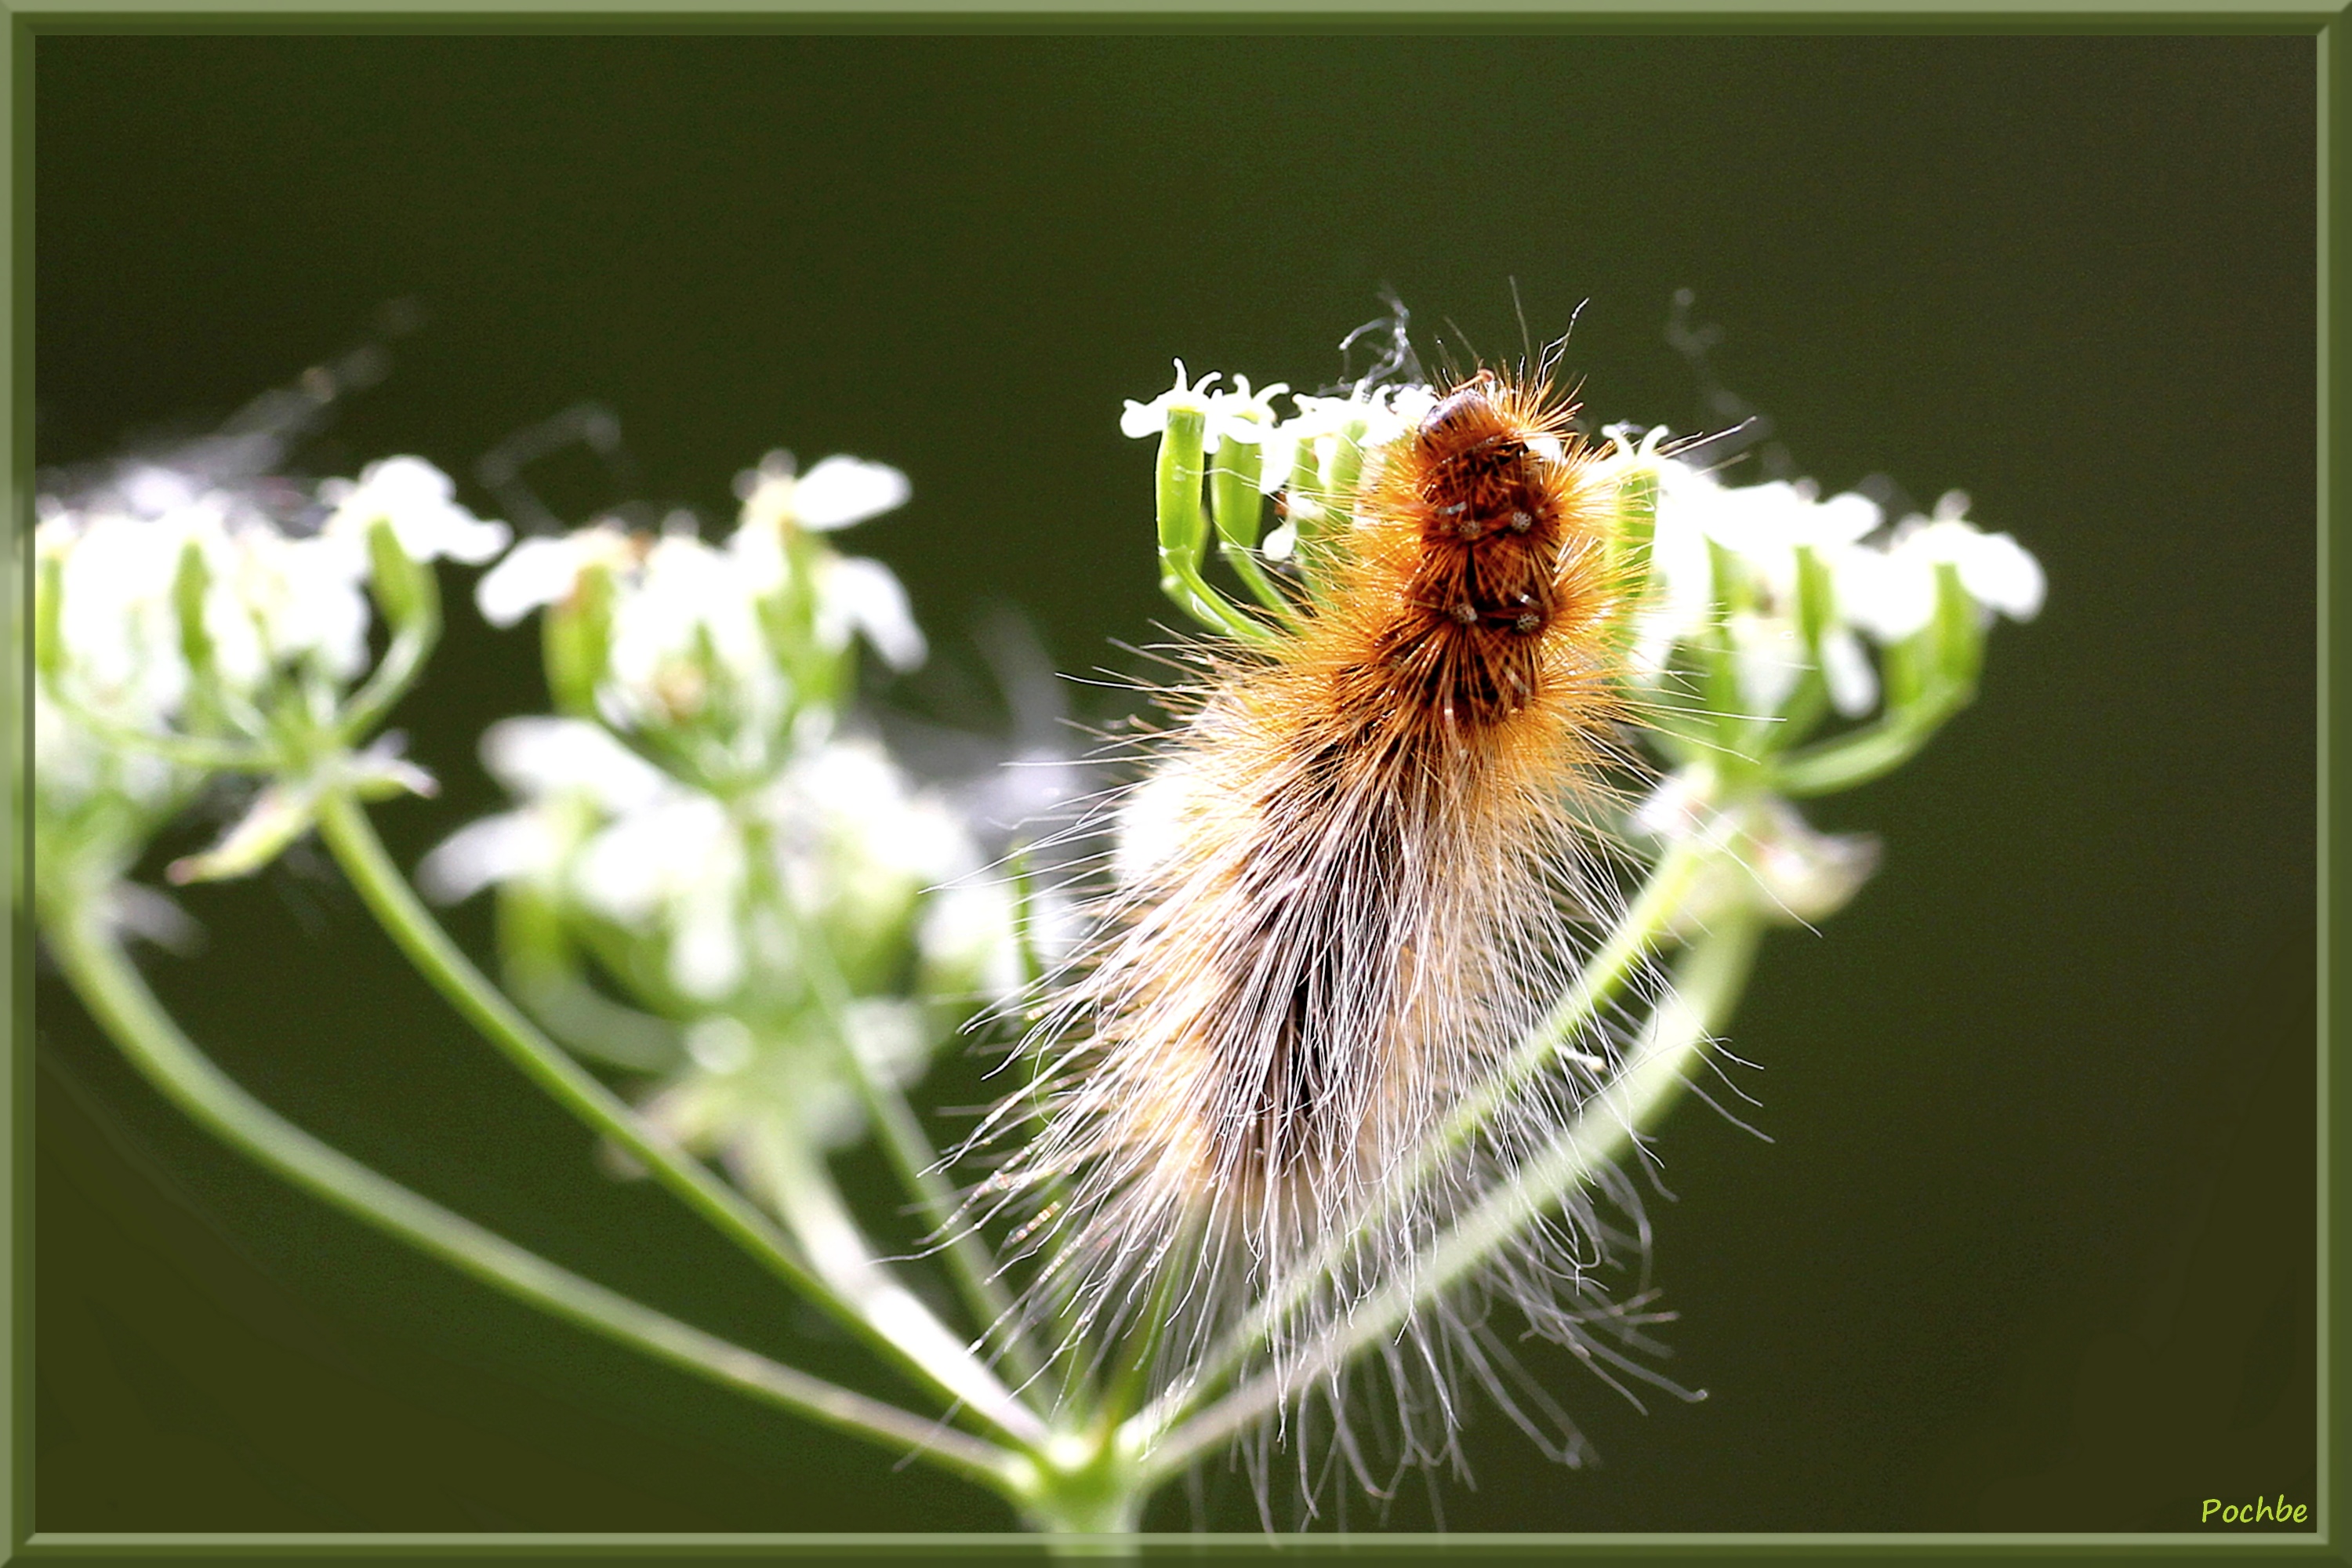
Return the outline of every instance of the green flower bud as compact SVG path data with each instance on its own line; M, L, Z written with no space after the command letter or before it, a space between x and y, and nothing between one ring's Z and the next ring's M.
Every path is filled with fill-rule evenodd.
M173 595L182 654L195 679L201 682L212 676L215 664L215 647L205 623L205 600L212 578L200 545L192 539L183 548L173 581Z
M1209 470L1210 492L1216 531L1222 546L1230 557L1234 552L1253 551L1258 542L1263 521L1263 499L1258 486L1263 466L1261 447L1228 435L1221 440L1213 467Z
M1158 458L1157 483L1159 544L1164 564L1181 563L1186 571L1163 574L1163 587L1172 595L1180 592L1184 576L1196 573L1204 551L1209 525L1200 500L1204 464L1205 412L1198 407L1176 406L1168 411Z
M1618 515L1608 543L1621 594L1613 636L1621 649L1633 641L1636 611L1650 596L1657 503L1660 488L1657 469L1647 467L1634 469L1621 481L1616 495Z
M1938 563L1937 570L1937 605L1935 618L1929 629L1937 679L1948 688L1961 693L1971 692L1980 668L1984 641L1982 617L1977 601L1963 584L1958 564L1948 561Z
M1817 548L1809 542L1795 546L1798 623L1801 639L1809 655L1818 660L1823 639L1833 622L1834 607L1831 574Z
M412 558L403 547L389 518L378 518L368 525L366 539L371 566L370 587L389 625L397 632L415 633L437 628L439 615L438 585L429 567Z
M542 618L542 651L549 688L558 710L572 717L593 718L595 713L595 693L609 667L615 586L611 564L596 561L582 568L570 593L548 607Z

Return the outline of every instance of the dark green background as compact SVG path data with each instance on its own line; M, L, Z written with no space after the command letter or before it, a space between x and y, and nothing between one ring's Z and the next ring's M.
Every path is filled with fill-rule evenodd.
M724 512L729 478L772 445L883 458L912 475L914 503L851 538L900 572L941 656L898 700L952 711L970 628L998 605L1024 613L1061 668L1120 666L1162 616L1148 546L1150 448L1117 434L1119 400L1164 387L1169 360L1316 385L1384 286L1490 356L1519 349L1512 279L1539 339L1585 307L1569 360L1599 418L1710 424L1663 327L1677 288L1727 333L1715 368L1832 489L1885 471L1923 501L1959 485L2048 567L2047 613L1994 636L1983 700L1911 768L1817 815L1885 837L1882 875L1822 932L1777 936L1733 1033L1760 1140L1694 1104L1667 1127L1656 1257L1678 1376L1712 1397L1640 1413L1542 1346L1529 1359L1585 1423L1604 1463L1559 1471L1483 1406L1465 1439L1477 1480L1434 1491L1454 1530L2193 1529L2202 1497L2313 1499L2314 45L2301 38L1169 37L47 38L34 50L39 457L87 458L160 426L194 427L358 338L383 302L414 296L432 315L312 457L322 471L414 450L462 475L499 437L587 397L619 412L636 468L625 493ZM614 1352L406 1256L212 1148L140 1087L47 973L39 992L37 1524L43 1529L992 1529L1007 1518L990 1500ZM860 1362L656 1194L598 1175L586 1140L431 1003L313 854L252 885L193 894L210 951L151 967L195 1034L264 1098L346 1147L549 1252L715 1327L854 1377ZM465 611L405 722L447 794L382 813L404 858L488 805L471 740L492 717L541 706L527 637L488 635ZM583 462L552 481L574 516L623 496ZM1244 1488L1213 1473L1207 1517L1251 1529ZM1433 1502L1409 1486L1387 1522L1426 1525Z

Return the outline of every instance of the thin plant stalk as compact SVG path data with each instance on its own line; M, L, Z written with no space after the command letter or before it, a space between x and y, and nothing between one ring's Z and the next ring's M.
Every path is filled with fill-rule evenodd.
M90 899L81 897L43 923L61 968L90 1012L135 1067L184 1113L229 1146L321 1200L522 1302L717 1384L866 1440L909 1454L1003 1492L1016 1484L1027 1463L1011 1452L877 1399L839 1386L714 1336L572 1272L394 1182L289 1122L242 1089L186 1037L148 988Z
M121 747L150 754L193 770L268 773L283 767L283 758L272 748L241 741L191 735L170 730L156 730L123 723L79 701L55 683L46 683L43 693L54 700L61 711L97 736Z
M793 1254L787 1238L748 1200L646 1121L541 1033L476 968L430 915L394 866L356 801L331 790L320 797L318 820L323 838L384 930L451 1004L534 1081L587 1125L622 1146L692 1209L780 1278L833 1313L900 1365L1006 1436L1025 1442L1039 1429L1036 1421L986 1365L908 1293L892 1306L890 1325L873 1322L855 1302L842 1300L826 1278Z
M1031 1382L1042 1365L986 1252L976 1237L955 1223L956 1196L940 1173L941 1163L910 1104L894 1085L882 1079L857 1051L848 1020L849 991L824 931L763 873L760 878L775 909L791 927L805 980L895 1175L915 1205L931 1237L939 1238L950 1277L984 1337L1001 1340L1017 1384ZM752 863L765 868L771 858L755 853Z
M1038 915L1034 868L1027 845L1016 848L1007 859L1015 900L1014 925L1019 969L1017 995L1027 1005L1040 996L1045 967L1035 940ZM1084 1334L1074 1298L1067 1292L1042 1292L1053 1344L1064 1352L1076 1346ZM1029 1112L1026 1122L1031 1137L1044 1137L1048 1124L1044 1100L1044 1063L1039 1054L1023 1053L1027 1057ZM1092 1375L1083 1354L1063 1354L1066 1376L1064 1398L1073 1398ZM1057 1174L1045 1185L1044 1213L1060 1213L1067 1207L1067 1182Z
M945 1364L959 1357L982 1366L923 1303L888 1273L876 1255L819 1152L800 1139L778 1136L767 1147L765 1173L776 1204L824 1282L878 1337L896 1347L899 1355L927 1364ZM1034 1447L1047 1436L1044 1421L1007 1394L1003 1411L988 1415L991 1423L1024 1447Z

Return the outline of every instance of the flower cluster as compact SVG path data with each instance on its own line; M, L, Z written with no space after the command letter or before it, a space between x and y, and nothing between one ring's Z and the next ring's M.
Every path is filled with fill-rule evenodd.
M1847 899L1872 868L1867 841L1827 839L1808 828L1788 798L1848 787L1899 764L1973 694L1985 629L1997 616L2030 620L2041 608L2045 585L2039 563L2008 534L1985 531L1969 520L1966 494L1948 491L1929 513L1890 521L1880 502L1853 491L1824 498L1810 480L1737 484L1674 453L1666 430L1613 426L1598 454L1601 478L1620 495L1620 546L1643 563L1626 629L1627 673L1646 736L1668 766L1654 796L1629 816L1630 833L1668 842L1706 840L1738 875L1720 896L1751 898L1782 919L1818 919ZM1216 389L1218 374L1192 378L1180 360L1173 386L1153 400L1126 404L1122 431L1160 440L1160 521L1164 586L1178 604L1212 629L1263 644L1317 590L1318 547L1351 526L1359 480L1379 448L1408 433L1436 402L1436 391L1418 384L1360 384L1340 397L1290 395L1287 417L1275 405L1286 387ZM1212 531L1221 555L1265 615L1241 610L1202 575ZM1282 522L1261 539L1261 497L1278 497ZM1848 726L1811 746L1801 744L1832 716Z
M234 482L159 460L135 463L76 494L41 494L37 502L35 812L45 851L60 866L88 863L110 877L133 859L149 835L215 769L299 773L330 732L352 739L396 698L436 622L429 564L441 558L478 564L506 547L508 530L457 505L450 479L425 460L402 456L370 465L356 480ZM285 838L289 796L281 791L212 856L188 863L184 875L227 875L251 869ZM354 694L368 668L372 598L407 645ZM361 767L374 786L428 788L421 774L381 752Z
M1806 479L1729 486L1717 474L1656 452L1663 430L1635 439L1630 431L1617 436L1622 460L1655 462L1659 483L1654 550L1656 589L1641 623L1634 658L1637 668L1654 671L1667 666L1673 647L1698 643L1718 619L1727 639L1742 705L1755 716L1780 713L1809 670L1819 674L1838 714L1854 719L1869 712L1880 697L1873 662L1857 634L1865 634L1883 649L1899 647L1927 630L1937 616L1939 573L1950 566L1979 619L1997 612L2022 621L2038 613L2045 588L2039 564L2007 533L1986 533L1966 519L1969 498L1957 490L1943 495L1931 517L1911 516L1889 530L1880 503L1854 491L1825 498Z
M894 668L919 665L927 651L897 579L877 561L838 555L816 536L898 507L908 495L905 477L886 466L835 456L799 477L781 452L740 479L740 524L722 545L708 544L684 524L650 540L602 522L560 538L526 540L480 582L477 603L493 625L510 626L536 609L547 609L549 675L558 704L570 713L599 719L721 793L770 777L804 739L798 726L826 729L849 695L856 668L851 639L859 635Z
M520 997L568 1045L621 1066L664 1075L650 1110L689 1143L721 1150L755 1185L771 1140L846 1142L862 1130L857 1081L908 1082L980 999L1006 996L1020 984L1010 896L987 878L966 826L940 796L914 785L877 742L848 726L859 638L892 668L912 668L927 651L897 580L878 562L840 555L821 536L898 507L908 494L905 478L886 466L836 456L800 474L781 453L740 478L738 525L717 544L677 526L650 540L604 523L520 544L478 585L481 613L500 626L541 610L549 681L561 714L505 720L484 736L483 759L518 803L447 839L421 868L427 891L453 900L495 886L505 974Z

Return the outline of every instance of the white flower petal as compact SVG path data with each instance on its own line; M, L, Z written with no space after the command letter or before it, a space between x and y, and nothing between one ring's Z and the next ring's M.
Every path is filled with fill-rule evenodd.
M1977 542L1958 562L1963 584L1977 601L2019 621L2033 619L2042 606L2046 594L2046 578L2039 562L2008 533L1979 534Z
M571 593L583 563L581 554L569 538L530 537L520 541L509 553L478 582L475 596L478 610L487 623L503 628L515 625L532 611L558 602Z
M1874 668L1859 641L1849 628L1839 626L1830 628L1822 641L1822 668L1833 707L1843 717L1856 718L1867 712L1876 700L1877 684Z
M546 870L551 847L550 837L535 812L516 811L483 818L464 826L429 852L418 865L417 880L428 898L442 903L461 902L484 888Z
M920 667L927 656L927 643L913 618L908 599L895 575L882 563L865 558L846 557L829 562L823 579L819 620L820 634L835 647L845 641L852 629L860 632L887 664L901 671Z
M1164 431L1171 410L1181 406L1208 415L1215 395L1208 390L1220 377L1219 373L1209 373L1195 382L1188 382L1188 373L1181 359L1174 361L1175 383L1170 389L1146 404L1126 399L1120 421L1121 434L1137 438L1160 435Z
M695 885L673 908L669 971L671 981L688 996L705 1001L717 1001L734 990L743 976L744 963L732 886L715 882Z
M443 558L479 565L505 548L512 534L503 522L481 520L454 500L454 482L434 465L415 457L401 456L369 464L357 481L330 480L320 486L321 498L336 508L323 531L362 536L379 519L390 521L404 552L420 563Z
M1807 668L1802 647L1796 626L1785 619L1744 613L1732 616L1727 623L1732 643L1732 657L1741 699L1750 716L1779 714Z
M1865 631L1884 646L1897 643L1916 634L1933 620L1937 596L1933 560L1921 552L1898 546L1884 550L1858 548L1841 558L1835 569L1834 590L1840 612L1848 622Z
M572 884L584 903L623 923L636 924L655 915L674 894L716 889L732 908L733 890L740 884L743 868L740 844L733 839L721 805L708 796L678 793L649 807L618 818L588 842L572 868Z
M608 813L625 814L646 808L677 791L666 775L597 724L580 720L539 716L521 716L497 721L484 733L479 749L486 768L512 793L532 800L564 792L583 795Z
M844 456L825 458L794 483L791 500L793 514L803 528L823 532L843 528L905 505L912 491L904 473L887 465Z

